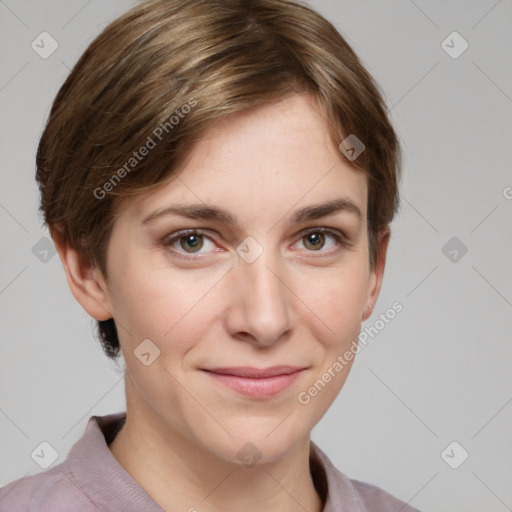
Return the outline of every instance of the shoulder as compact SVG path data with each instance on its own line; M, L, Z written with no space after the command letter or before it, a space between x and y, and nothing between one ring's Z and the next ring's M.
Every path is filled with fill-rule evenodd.
M107 501L112 491L111 476L122 471L109 451L105 435L110 439L121 425L125 417L124 412L110 415L90 417L83 435L73 446L63 462L42 472L17 479L0 488L0 511L4 512L98 512L97 502ZM126 488L123 479L118 487Z
M380 488L364 482L352 479L350 481L355 489L364 508L362 509L371 512L395 512L399 510L401 512L419 512L418 510L407 504Z
M357 512L419 512L418 510L378 487L355 479L351 479L337 469L332 463L328 457L315 443L311 443L310 460L316 476L316 481L319 489L323 490L326 499L324 512L350 511Z
M0 488L0 510L10 512L85 512L92 511L97 512L97 508L90 500L74 479L72 473L65 462L55 467L37 474L23 477L13 481Z

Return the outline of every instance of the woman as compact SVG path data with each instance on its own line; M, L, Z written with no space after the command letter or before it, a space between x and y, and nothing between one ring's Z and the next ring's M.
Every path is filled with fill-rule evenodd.
M290 0L193 0L154 0L138 5L107 27L85 51L56 97L37 153L37 178L41 192L41 208L64 267L70 289L85 311L97 320L102 344L109 358L124 358L127 412L90 418L86 431L62 463L39 474L12 482L0 491L2 509L16 511L218 511L410 511L414 509L380 489L345 477L310 439L310 432L339 394L352 364L362 321L367 319L380 292L392 219L398 204L399 146L376 84L334 26L307 6Z

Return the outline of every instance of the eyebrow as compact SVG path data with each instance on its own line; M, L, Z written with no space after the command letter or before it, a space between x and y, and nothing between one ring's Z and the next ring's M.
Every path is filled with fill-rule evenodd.
M237 225L237 219L228 211L222 208L209 206L200 203L180 206L172 206L160 208L152 212L141 220L141 225L145 225L161 217L171 215L175 215L191 219L198 219L218 221L229 226L233 226ZM333 215L340 212L347 212L355 215L362 222L363 217L361 210L354 202L347 198L340 198L323 203L312 205L296 210L293 216L293 221L297 223L321 218L327 216Z

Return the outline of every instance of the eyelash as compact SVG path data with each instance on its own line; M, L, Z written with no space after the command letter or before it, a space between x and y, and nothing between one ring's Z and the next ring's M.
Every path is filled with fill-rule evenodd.
M301 239L312 233L323 233L332 236L338 244L338 249L346 248L351 245L346 236L339 231L324 227L317 227L315 228L310 228L302 232L300 238ZM200 229L191 229L189 230L183 230L171 235L166 236L162 241L163 247L168 247L174 245L174 243L187 236L193 234L202 235L214 242L207 232ZM190 260L197 260L201 258L201 256L191 256L174 249L172 250L183 259ZM318 251L322 253L327 251ZM307 251L314 253L315 251Z

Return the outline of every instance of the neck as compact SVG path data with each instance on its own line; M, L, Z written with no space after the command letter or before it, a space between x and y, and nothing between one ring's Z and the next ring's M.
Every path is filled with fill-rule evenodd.
M205 447L191 441L157 417L147 404L135 403L130 398L127 388L127 416L125 424L109 446L111 452L122 466L157 504L165 510L185 510L191 512L207 512L237 510L248 512L264 511L295 512L300 509L310 512L321 512L323 508L322 502L315 488L310 471L310 443L309 436L298 442L286 456L274 462L248 466L220 458Z

